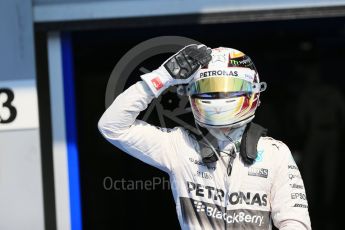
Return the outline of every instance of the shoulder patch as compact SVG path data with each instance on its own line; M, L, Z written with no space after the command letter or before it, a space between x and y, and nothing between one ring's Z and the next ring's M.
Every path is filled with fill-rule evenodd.
M261 137L265 140L272 146L276 148L278 150L279 150L284 146L286 145L281 141L273 139L275 138L269 137Z

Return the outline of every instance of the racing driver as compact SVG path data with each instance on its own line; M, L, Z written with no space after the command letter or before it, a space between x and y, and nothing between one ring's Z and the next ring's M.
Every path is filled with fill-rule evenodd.
M212 50L204 45L192 45L185 47L167 60L157 69L141 76L141 80L120 94L102 116L98 125L100 132L111 143L128 154L169 174L178 217L182 229L272 229L272 225L282 230L298 230L311 229L307 200L301 175L288 147L284 143L266 136L266 129L252 122L256 108L260 105L259 96L266 88L266 83L260 82L258 73L251 59L242 52L234 49L221 47ZM188 96L195 120L195 132L188 131L182 127L170 129L156 127L137 119L138 114L146 108L152 100L173 84L178 86Z

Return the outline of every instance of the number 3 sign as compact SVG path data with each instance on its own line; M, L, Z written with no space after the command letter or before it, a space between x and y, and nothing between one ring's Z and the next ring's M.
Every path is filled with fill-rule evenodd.
M24 80L22 81L12 81L0 82L0 131L5 130L23 129L32 128L38 128L38 112L37 99L36 86L35 81L31 80Z
M15 107L12 104L12 103L14 99L14 94L12 90L8 88L0 88L0 123L9 123L14 121L17 115L17 111ZM2 100L2 98L5 98L5 100Z

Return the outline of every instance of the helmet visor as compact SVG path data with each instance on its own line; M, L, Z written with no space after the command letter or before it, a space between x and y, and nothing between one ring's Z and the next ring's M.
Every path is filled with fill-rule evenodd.
M239 78L229 77L228 76L224 77L220 77L213 77L198 79L197 81L190 83L188 91L190 96L196 96L206 94L211 94L215 93L220 94L234 93L239 94L249 94L253 92L253 83L250 82Z

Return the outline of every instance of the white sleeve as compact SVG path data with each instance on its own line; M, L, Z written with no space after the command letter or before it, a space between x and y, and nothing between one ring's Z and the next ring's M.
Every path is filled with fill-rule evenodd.
M272 216L274 225L281 230L310 230L311 226L308 208L308 204L303 181L299 170L295 162L289 149L285 144L276 145L279 150L277 154L281 154L282 158L277 165L277 171L273 181L271 194Z
M154 96L150 90L144 82L140 81L130 87L117 97L110 107L105 111L98 123L99 130L106 139L111 143L132 156L139 159L144 162L167 172L172 171L172 160L175 159L175 150L172 142L173 136L176 130L162 129L151 125L143 121L136 119L140 112L146 109L148 105L152 100Z

